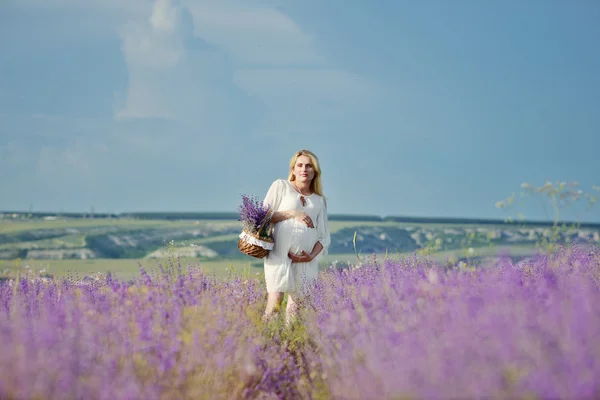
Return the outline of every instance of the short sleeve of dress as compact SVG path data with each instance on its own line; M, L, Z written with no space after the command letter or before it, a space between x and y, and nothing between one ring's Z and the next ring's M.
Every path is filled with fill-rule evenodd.
M271 184L263 201L263 206L270 206L271 211L278 211L282 198L283 194L284 184L282 180L278 179Z
M322 200L323 204L320 212L317 217L317 224L318 240L323 246L323 248L319 255L327 255L328 253L331 241L328 222L327 204L324 198Z

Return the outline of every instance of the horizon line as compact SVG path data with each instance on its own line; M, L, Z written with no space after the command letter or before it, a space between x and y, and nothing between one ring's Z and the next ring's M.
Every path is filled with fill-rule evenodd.
M516 225L520 224L529 225L554 225L555 221L548 219L523 219L509 218L503 219L487 217L453 217L429 216L386 215L351 213L330 213L328 219L352 221L354 217L357 221L361 220L380 221L388 221L421 223L432 223L436 222L446 223L483 224ZM0 215L11 215L9 214L40 216L69 216L79 218L93 216L99 219L110 217L124 218L129 217L135 218L135 215L143 215L162 214L175 217L179 215L204 215L204 217L210 217L210 215L219 215L229 219L240 213L233 211L139 211L114 213L108 212L72 211L8 211L0 210ZM593 227L600 228L600 221L589 220L585 221L560 220L555 222L558 225L573 225L577 224L583 227ZM173 219L165 217L160 219ZM209 218L196 218L199 219L211 219Z

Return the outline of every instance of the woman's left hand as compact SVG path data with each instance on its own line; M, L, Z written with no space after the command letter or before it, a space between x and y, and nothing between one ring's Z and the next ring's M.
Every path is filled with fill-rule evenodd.
M303 251L299 254L292 253L291 251L288 252L288 256L292 261L292 263L304 263L311 262L314 258L309 254L304 251Z

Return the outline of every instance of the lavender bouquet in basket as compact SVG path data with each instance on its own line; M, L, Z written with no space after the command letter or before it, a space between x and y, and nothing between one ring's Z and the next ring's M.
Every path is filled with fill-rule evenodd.
M237 208L240 214L239 222L242 221L242 232L239 237L238 248L244 253L257 258L264 258L273 247L273 239L270 230L270 225L271 211L269 205L263 205L258 198L245 195L242 195L243 204Z

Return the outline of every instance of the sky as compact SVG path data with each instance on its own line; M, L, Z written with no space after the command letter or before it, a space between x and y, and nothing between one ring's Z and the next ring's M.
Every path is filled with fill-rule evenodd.
M127 212L142 211L236 211L243 193L263 198L273 180L287 177L289 160L295 151L307 148L318 155L329 213L433 217L503 218L521 213L532 220L552 218L542 198L524 199L509 210L498 209L495 203L519 191L523 181L540 186L549 181L577 181L582 192L600 195L591 185L600 185L600 53L596 48L600 33L600 2L593 0L566 1L550 0L446 1L364 0L5 0L0 3L0 210ZM576 213L577 220L600 222L599 203L591 211ZM579 208L570 206L560 212L567 219Z

